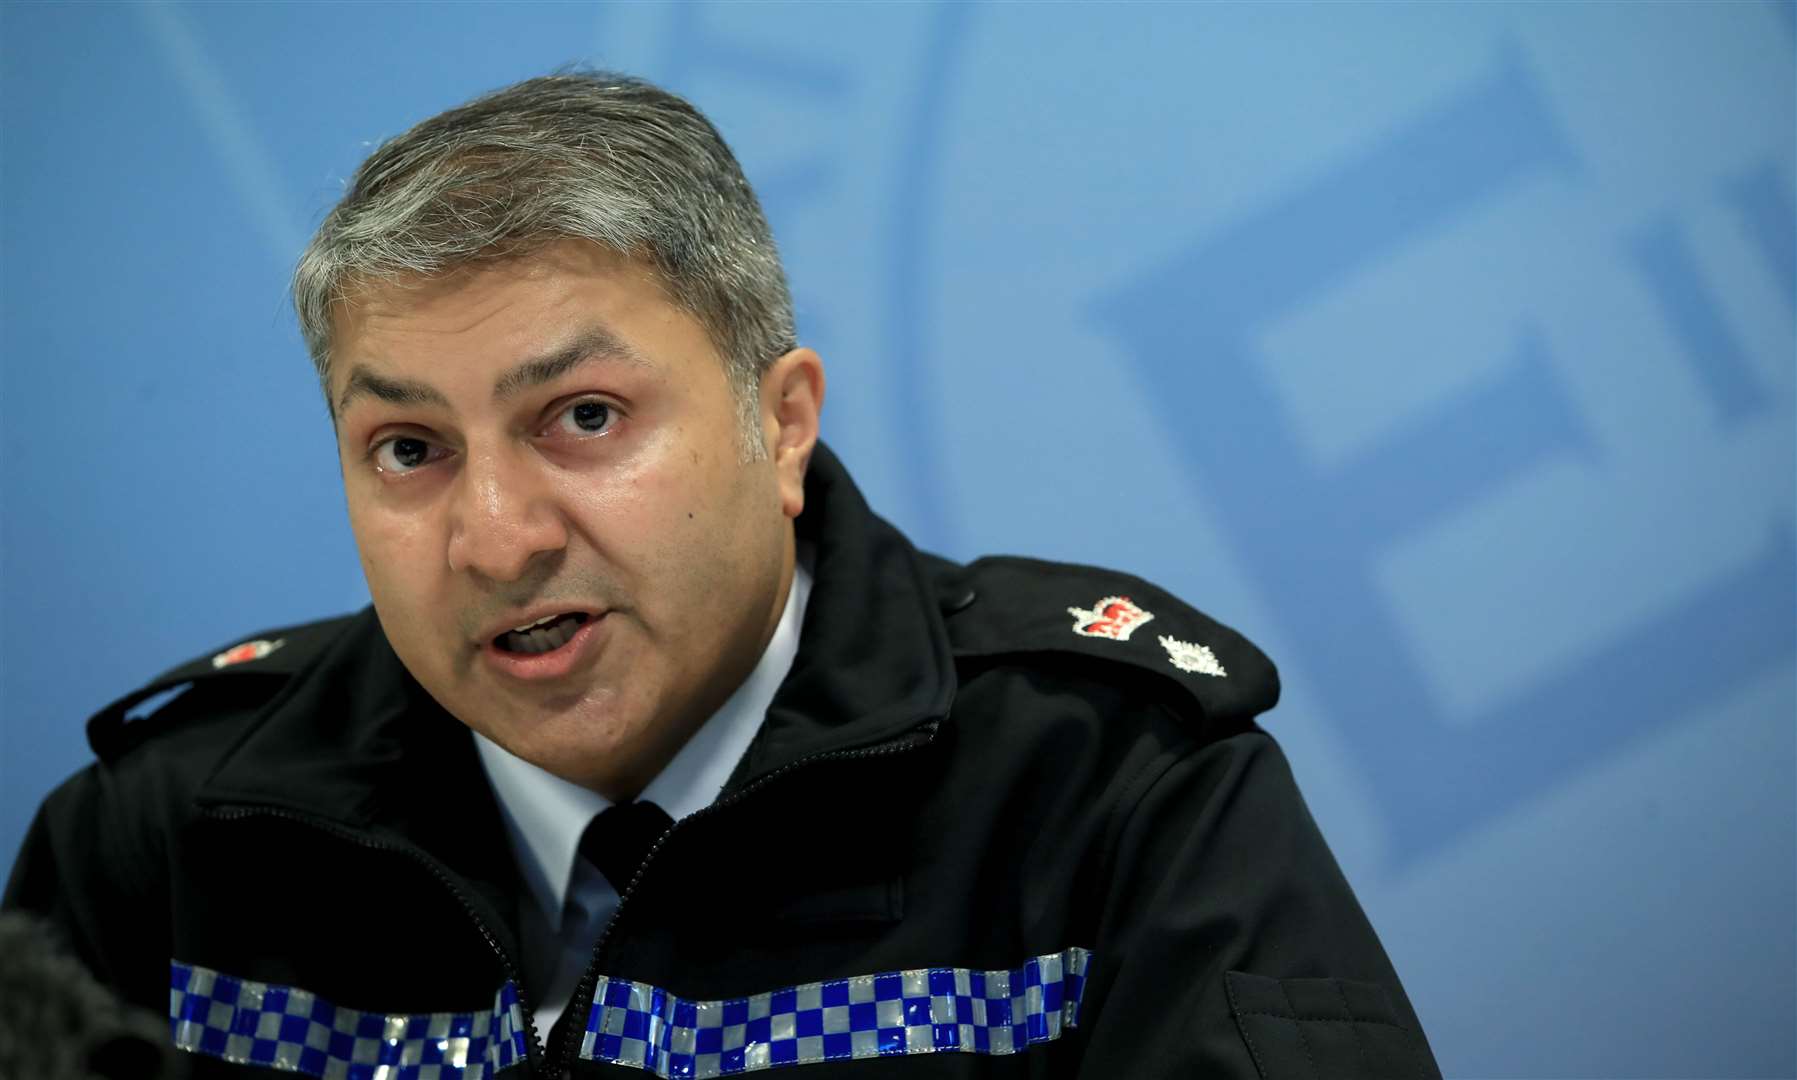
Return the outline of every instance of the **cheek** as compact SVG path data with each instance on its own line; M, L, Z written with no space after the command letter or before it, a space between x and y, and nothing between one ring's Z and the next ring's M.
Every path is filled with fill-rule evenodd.
M443 563L440 549L431 545L433 532L428 521L409 515L394 514L377 506L359 505L352 501L349 511L349 520L357 546L359 558L373 598L383 607L414 607L425 600L430 592L435 568Z
M644 606L661 608L664 618L693 619L696 608L710 608L710 601L737 591L732 580L741 574L749 504L737 486L748 479L701 456L696 463L689 448L684 447L608 486L603 496L590 496L587 503L596 541L609 558L637 582Z
M679 428L647 444L628 464L596 472L563 473L557 496L603 553L622 563L644 566L675 557L677 549L691 549L694 537L729 526L714 489L715 464L693 456L693 450L683 445Z
M706 475L717 479L709 485L692 487L674 502L680 509L668 529L679 538L679 554L683 556L695 589L703 595L694 602L709 611L712 597L728 597L737 602L759 602L769 574L777 575L780 541L778 527L786 522L779 512L776 489L769 476L759 469L737 467L734 457L727 466Z

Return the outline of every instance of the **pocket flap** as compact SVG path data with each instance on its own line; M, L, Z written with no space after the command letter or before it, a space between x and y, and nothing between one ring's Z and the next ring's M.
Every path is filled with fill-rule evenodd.
M1232 1012L1262 1080L1440 1080L1440 1075L1417 1035L1400 1017L1385 989L1379 984L1332 978L1279 979L1230 970L1224 975Z

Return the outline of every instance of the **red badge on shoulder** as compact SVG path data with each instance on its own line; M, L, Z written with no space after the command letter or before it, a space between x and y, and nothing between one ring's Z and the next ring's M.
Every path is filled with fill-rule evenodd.
M266 657L284 644L284 639L258 639L237 645L212 657L212 666L216 669L250 661L259 660Z
M1128 597L1111 596L1100 599L1091 610L1074 607L1067 608L1068 613L1074 616L1074 632L1082 636L1106 638L1125 642L1134 631L1154 618L1153 614L1133 603Z

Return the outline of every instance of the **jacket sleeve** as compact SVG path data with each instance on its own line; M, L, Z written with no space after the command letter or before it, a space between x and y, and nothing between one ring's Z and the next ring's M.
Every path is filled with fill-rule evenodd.
M1183 1077L1253 1080L1439 1080L1440 1076L1413 1010L1378 940L1301 799L1283 755L1271 738L1256 730L1214 742L1172 759L1135 805L1114 840L1107 898L1079 1023L1088 1041L1080 1076Z

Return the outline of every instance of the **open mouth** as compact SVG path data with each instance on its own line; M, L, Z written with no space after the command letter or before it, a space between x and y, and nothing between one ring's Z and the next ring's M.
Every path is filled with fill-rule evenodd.
M591 617L582 611L549 616L526 626L513 628L498 635L494 640L495 647L502 652L529 655L550 652L565 645Z

